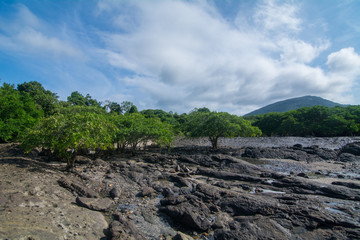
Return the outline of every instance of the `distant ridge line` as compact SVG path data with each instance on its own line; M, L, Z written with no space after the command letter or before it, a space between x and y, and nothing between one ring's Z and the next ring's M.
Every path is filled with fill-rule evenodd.
M340 104L320 97L307 95L309 96L306 96L294 98L293 98L276 102L268 105L256 110L246 114L243 116L251 116L260 114L264 114L272 112L278 112L276 113L286 112L291 110L295 110L304 107L310 107L318 105L323 106L330 107L341 106L345 106L347 105Z

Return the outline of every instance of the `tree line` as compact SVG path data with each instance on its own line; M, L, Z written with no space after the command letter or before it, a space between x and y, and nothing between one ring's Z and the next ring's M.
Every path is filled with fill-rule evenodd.
M253 116L245 117L247 120L251 121L253 125L261 129L263 136L297 136L306 137L310 136L319 137L350 136L360 136L360 106L350 105L348 106L344 106L326 107L322 106L306 107L282 113L270 113Z
M39 82L26 82L17 86L5 83L0 87L0 142L19 141L28 152L37 147L54 155L66 161L69 168L73 167L76 156L91 149L96 152L114 150L121 151L128 150L135 151L141 146L152 144L162 147L170 148L175 136L202 137L208 137L214 149L218 147L218 138L223 137L250 136L260 136L261 132L259 128L252 126L250 122L241 117L223 112L215 112L205 108L195 109L188 114L180 114L158 110L148 109L139 112L136 106L132 102L126 101L119 103L108 101L102 103L92 98L89 94L85 96L78 92L72 92L66 101L59 101L57 94L45 89Z

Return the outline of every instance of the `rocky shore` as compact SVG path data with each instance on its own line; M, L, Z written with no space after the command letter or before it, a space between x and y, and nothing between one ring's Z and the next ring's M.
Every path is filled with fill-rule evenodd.
M179 146L169 150L151 149L134 154L128 153L115 153L109 156L96 157L91 155L77 157L78 164L72 172L66 172L64 163L50 161L49 157L35 151L25 156L16 144L0 144L0 239L156 239L316 239L360 239L360 143L355 140L344 142L337 148L325 148L322 144L306 145L299 141L292 145L265 146L256 145L229 147L213 150L205 146Z

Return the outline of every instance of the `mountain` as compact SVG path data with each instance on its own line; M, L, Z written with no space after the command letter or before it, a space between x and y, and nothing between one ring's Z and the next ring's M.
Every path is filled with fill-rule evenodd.
M316 105L327 106L325 107L344 106L341 104L337 103L324 99L320 97L312 96L304 96L302 97L294 98L276 102L261 108L251 112L243 116L249 116L268 113L271 112L284 112L298 109L302 107L311 107Z

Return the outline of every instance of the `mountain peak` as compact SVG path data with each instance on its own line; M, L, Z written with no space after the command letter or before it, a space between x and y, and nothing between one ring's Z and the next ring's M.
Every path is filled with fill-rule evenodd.
M304 107L310 107L318 105L322 106L331 107L338 106L342 106L342 104L341 104L324 99L320 97L307 95L308 96L298 97L276 102L251 112L245 115L245 116L249 116L261 114L264 114L272 112L279 112L277 113L286 112L291 110L295 110Z

